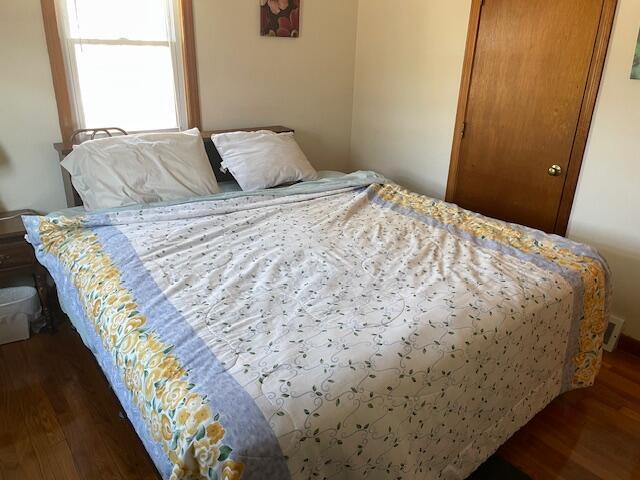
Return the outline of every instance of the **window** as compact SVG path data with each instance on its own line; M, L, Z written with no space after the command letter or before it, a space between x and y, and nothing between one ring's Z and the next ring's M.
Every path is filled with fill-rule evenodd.
M121 127L130 132L141 131L176 130L199 125L199 112L189 107L197 96L197 84L195 80L191 2L184 0L42 0L43 13L63 135L63 140L67 141L71 128Z

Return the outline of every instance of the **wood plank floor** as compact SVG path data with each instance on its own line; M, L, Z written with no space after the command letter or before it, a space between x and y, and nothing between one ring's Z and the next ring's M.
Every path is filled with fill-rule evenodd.
M159 479L158 474L128 421L120 417L118 402L92 356L66 322L55 335L38 335L27 341L0 346L0 480L60 479ZM596 385L589 389L570 392L557 399L499 450L499 455L536 479L588 480L592 479L623 480L640 479L640 358L621 352L608 354Z

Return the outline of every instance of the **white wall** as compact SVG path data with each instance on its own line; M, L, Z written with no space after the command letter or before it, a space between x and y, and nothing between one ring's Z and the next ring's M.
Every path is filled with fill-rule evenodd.
M213 129L282 124L295 128L298 141L316 167L328 169L343 169L348 162L350 146L356 28L358 0L307 0L302 2L300 37L296 39L261 37L259 33L259 12L257 0L196 0L194 4L198 67L204 129Z
M640 22L640 0L620 0L601 87L568 231L570 237L596 246L607 259L613 272L614 286L613 313L627 320L626 333L640 340L640 80L630 80L630 74Z
M65 206L57 153L53 149L52 143L60 140L60 133L39 0L1 0L0 6L0 211L24 208L34 208L45 212Z
M444 197L447 178L471 0L406 0L395 2L391 13L387 0L365 0L360 2L359 12L351 152L353 165L358 168L375 170L408 187L436 197Z
M385 0L367 0L360 3L359 11L352 137L352 158L357 167L374 169L418 191L440 198L445 194L470 4L470 0L406 0L395 4L393 15L388 15ZM640 339L640 83L629 78L640 20L640 2L636 0L620 0L602 86L569 228L569 237L597 246L607 259L613 271L614 284L613 313L627 320L625 333Z

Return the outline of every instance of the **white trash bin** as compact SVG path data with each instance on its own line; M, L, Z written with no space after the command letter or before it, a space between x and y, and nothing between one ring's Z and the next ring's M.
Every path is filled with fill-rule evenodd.
M0 289L0 344L3 344L29 338L29 329L31 323L36 324L40 317L41 313L41 308L36 289L32 287L19 287Z

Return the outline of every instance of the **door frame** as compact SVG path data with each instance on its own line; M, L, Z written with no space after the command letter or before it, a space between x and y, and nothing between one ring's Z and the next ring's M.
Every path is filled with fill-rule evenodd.
M565 179L560 203L553 232L565 236L570 216L597 98L603 72L618 0L604 0L587 80L573 144L565 175ZM473 68L482 10L485 0L472 0L471 10L468 30L456 118L455 122L453 143L447 184L446 201L455 203L455 198L459 163L470 89L473 75Z

